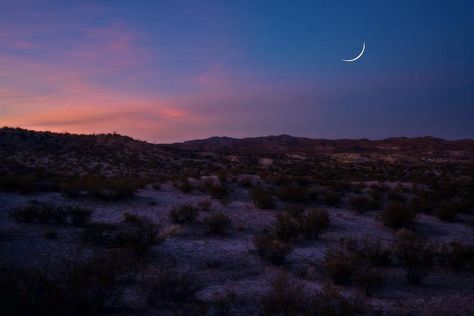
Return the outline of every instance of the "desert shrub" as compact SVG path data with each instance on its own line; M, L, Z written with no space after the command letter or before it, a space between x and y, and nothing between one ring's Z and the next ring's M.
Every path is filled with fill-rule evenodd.
M47 316L58 316L62 315L73 316L91 315L101 311L108 304L120 299L124 285L123 276L134 270L126 256L114 252L82 260L74 259L52 264L47 267L30 270L24 270L2 267L0 275L0 311L3 315L22 316L30 315Z
M141 217L137 215L129 213L130 212L124 212L123 217L124 215L124 222L131 223L138 223L140 221Z
M351 283L358 264L358 258L354 254L343 247L337 247L339 248L328 249L325 254L324 261L323 265L326 272L331 281L338 285L346 285Z
M328 214L327 210L314 208L298 216L298 224L299 232L307 239L312 239L319 238L320 234L324 232L328 228L330 221L329 212Z
M357 250L356 250L359 256L367 261L372 266L378 266L389 265L391 262L391 251L389 247L382 244L380 241L371 239L365 239L358 243Z
M285 186L281 188L278 192L278 196L281 200L285 202L302 203L306 203L310 201L310 197L309 190L306 188L302 186L294 185L288 185L290 186Z
M116 225L108 223L94 222L86 226L82 232L80 236L80 240L87 242L92 242L99 245L108 246L112 246L112 241L118 228Z
M420 212L427 213L431 213L431 212L433 208L433 204L429 197L425 194L421 194L423 195L418 195L412 198L409 202L408 206L412 212L418 213Z
M160 230L160 226L152 222L152 220L144 216L140 216L132 215L133 220L130 220L128 216L121 225L117 225L106 223L92 223L84 229L80 237L82 241L91 242L110 248L122 248L130 250L135 256L142 256L147 255L150 251L151 247L163 241L164 237L159 234Z
M366 308L359 300L351 298L347 298L340 294L340 293L336 287L329 285L325 285L322 289L310 297L308 311L305 315L318 315L337 316L341 316L364 315L366 312Z
M436 215L440 220L445 221L451 222L456 220L458 211L457 210L457 204L453 202L446 201L442 203L441 203L436 211Z
M210 215L203 220L204 226L205 224L206 229L209 234L225 234L230 227L231 227L232 223L231 219L228 216L221 212Z
M418 238L414 231L404 228L400 228L402 229L398 229L395 234L396 236L399 240L404 240L413 241L417 239Z
M411 284L420 284L423 279L431 272L434 262L434 251L432 245L424 241L416 239L418 240L400 240L397 242L396 253L397 258L402 267L406 270L406 275L407 281Z
M145 180L141 179L124 177L115 177L85 176L72 179L70 179L62 184L62 191L72 197L88 196L99 199L108 200L113 200L130 198L134 196L136 192L146 184Z
M142 276L141 291L145 296L149 305L154 306L165 306L169 305L182 307L184 304L193 299L198 289L197 283L194 276L189 273L181 272L173 268L151 268Z
M224 204L227 200L229 196L229 190L224 185L220 184L214 184L209 187L208 188L208 192L211 196L212 198L220 200Z
M274 204L272 194L267 190L262 188L256 187L251 190L251 197L254 203L258 208L263 209L269 209L273 208Z
M351 208L358 212L363 212L379 208L380 207L380 203L373 199L369 196L363 195L354 195L350 197L349 202Z
M394 202L396 203L391 203L382 211L381 217L383 224L388 227L396 229L397 228L404 228L409 227L413 225L416 218L416 213L411 210L406 206L402 204Z
M341 195L339 192L331 191L326 191L322 193L321 193L318 198L323 204L331 206L335 206L339 204L341 200Z
M357 269L353 277L353 281L357 286L361 288L367 296L372 296L375 290L382 287L384 280L383 275L373 268L367 265L363 265Z
M268 293L262 297L260 301L261 315L271 316L276 315L288 316L295 315L304 315L307 309L307 299L304 286L300 283L289 279L287 274L282 274L271 280L270 289Z
M283 263L288 255L294 250L291 244L281 241L271 234L262 234L255 236L253 241L259 255L266 260L278 265Z
M191 193L194 188L190 181L187 179L183 179L183 180L175 182L174 185L175 187L184 193Z
M267 294L263 296L260 302L260 315L278 315L285 316L308 315L343 316L361 315L365 313L366 309L361 303L356 300L351 298L347 298L340 294L336 287L329 285L325 285L321 290L314 292L310 291L301 283L295 280L290 280L286 274L280 274L271 281L270 288Z
M84 227L85 226L89 223L91 215L92 215L93 211L90 209L74 206L69 206L71 207L67 207L67 212L70 216L71 222L74 226L80 227Z
M170 220L174 223L180 224L187 223L193 223L196 219L198 215L198 209L195 207L191 205L187 204L172 208L169 213Z
M33 222L46 223L54 223L63 224L69 219L74 226L85 226L87 223L93 211L92 210L74 206L60 206L49 204L35 203L24 207L18 207L13 210L11 214L17 221L22 222L35 223Z
M30 205L32 206L22 207L18 207L14 208L11 214L18 222L22 222L31 223L37 220L37 206L35 205Z
M447 257L447 263L450 268L455 271L465 270L470 271L474 271L474 245L470 244L466 245L458 242L453 242L448 246Z
M251 178L249 177L244 177L239 180L239 185L244 188L249 188L253 186L253 183Z
M145 255L149 253L151 247L162 241L161 237L158 235L159 231L159 226L153 223L152 220L144 216L137 216L137 219L128 225L124 229L120 231L115 242L128 248L132 249L135 254L140 255Z
M402 194L399 189L392 189L387 192L387 197L389 201L396 202L405 202L405 198Z
M276 217L275 233L278 238L283 241L287 242L296 240L300 234L299 229L299 225L295 217L293 217L289 212L279 213Z
M204 199L200 201L199 201L197 205L197 206L200 212L201 211L206 212L210 210L212 205L212 201L208 199Z
M220 316L226 316L231 315L231 311L232 309L237 307L238 306L236 302L236 296L235 292L228 290L221 294L215 294L212 300L212 311L211 315Z

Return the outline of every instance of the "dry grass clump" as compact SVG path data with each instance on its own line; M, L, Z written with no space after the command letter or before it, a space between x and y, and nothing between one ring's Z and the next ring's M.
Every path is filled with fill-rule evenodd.
M289 211L284 212L277 215L277 219L275 227L275 233L278 237L280 239L287 242L296 240L300 237L306 239L317 239L328 228L330 221L329 213L323 209L314 208L304 211L293 213Z
M46 267L29 270L23 270L6 267L0 268L0 313L4 315L21 316L28 315L51 316L78 316L95 314L101 311L108 305L120 300L124 286L124 277L134 271L128 256L117 252L112 252L86 259L72 259L53 264Z
M253 242L257 250L257 252L262 258L271 262L274 264L279 265L283 263L288 255L293 251L293 246L289 243L280 240L272 234L264 233L265 234L255 235Z
M18 207L12 210L11 214L17 221L29 223L50 223L63 224L68 222L77 227L84 227L89 223L93 210L77 206L61 206L50 204L35 203L24 207Z
M143 275L140 289L146 298L149 305L154 306L183 307L185 304L194 299L195 294L199 288L194 276L189 273L179 271L174 268L157 268L149 268Z
M292 316L301 315L336 315L340 316L359 315L364 314L366 308L354 299L344 297L335 287L326 285L320 291L310 291L301 283L295 280L291 280L287 274L282 274L272 279L270 285L270 289L266 295L260 300L260 314L269 316L278 315Z
M302 203L300 204L308 203L310 200L310 193L309 189L303 186L297 185L288 185L281 187L277 194L280 200L285 201L283 202Z
M146 180L142 179L126 177L109 177L89 176L79 177L80 178L69 179L63 183L61 188L64 193L71 197L76 197L87 196L104 200L119 200L133 197L138 190L146 185Z
M192 205L188 204L187 204L182 205L177 207L173 207L169 212L169 216L172 222L177 224L194 223L197 218L199 211L197 208Z
M352 195L349 200L349 204L352 209L360 213L365 212L370 210L374 210L380 208L381 204L376 200L369 196L365 195Z
M381 215L381 219L384 225L391 228L395 229L402 228L408 228L413 225L417 215L416 213L405 205L397 202L395 202L387 205L383 211Z
M205 218L204 217L203 223L205 226L208 234L219 235L225 234L229 230L232 225L232 222L229 216L228 216L222 212L218 212L210 215Z
M153 246L158 244L164 240L165 236L160 235L160 227L147 217L134 215L125 213L123 223L119 225L104 223L91 223L82 233L81 238L83 241L92 242L99 245L110 248L121 248L128 249L137 256L144 256L148 254Z
M354 284L361 288L366 295L372 295L376 289L382 286L384 281L382 275L377 271L375 267L382 264L386 264L390 263L389 254L388 250L379 243L367 240L362 241L351 239L341 240L338 247L327 250L325 255L324 264L325 271L332 282L338 285L345 285Z
M257 187L256 187L251 190L251 197L254 203L258 208L263 209L270 209L274 207L273 195L272 194L269 190L263 188Z
M396 257L401 266L405 269L407 281L411 284L415 285L420 284L425 277L428 276L433 268L435 256L434 247L433 245L425 241L418 239L399 239L396 246L396 252L395 250Z

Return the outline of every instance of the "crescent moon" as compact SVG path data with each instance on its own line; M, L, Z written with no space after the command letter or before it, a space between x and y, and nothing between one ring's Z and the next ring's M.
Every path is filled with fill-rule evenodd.
M359 55L352 59L341 59L342 61L347 62L353 62L359 59L360 58L361 58L365 51L366 45L364 40L362 50L359 54Z

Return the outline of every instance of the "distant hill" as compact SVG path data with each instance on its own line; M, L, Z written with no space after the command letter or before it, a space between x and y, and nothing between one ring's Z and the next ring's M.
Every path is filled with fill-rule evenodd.
M186 141L182 143L176 143L171 146L182 149L203 152L238 153L242 154L251 153L294 153L317 154L354 153L376 153L385 154L394 153L410 155L427 154L443 154L466 155L474 154L474 140L470 139L463 140L449 141L443 139L431 137L420 137L412 138L400 137L381 140L355 139L340 139L336 140L320 139L314 139L302 137L294 137L287 135L281 135L277 136L273 136L237 139L228 137L212 137L207 139Z

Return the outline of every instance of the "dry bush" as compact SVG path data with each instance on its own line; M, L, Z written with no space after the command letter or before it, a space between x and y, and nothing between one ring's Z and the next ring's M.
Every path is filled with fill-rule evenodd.
M340 247L332 249L327 249L324 260L324 268L327 274L331 281L338 285L345 285L350 284L355 273L358 267L359 260L355 254L349 251L341 245Z
M407 281L411 284L420 284L425 277L431 272L434 262L434 249L432 244L421 240L405 240L407 239L397 241L396 256L399 262L406 272Z
M271 281L269 292L264 296L262 298L260 302L261 311L261 315L270 316L279 315L283 316L298 315L304 315L307 310L307 299L304 286L298 282L289 279L287 274L281 274Z
M49 204L35 203L25 207L17 207L10 213L17 221L31 223L37 222L42 223L52 223L63 224L68 220L75 226L81 227L86 226L90 219L93 210L76 206L60 206Z
M192 205L187 204L172 208L169 213L169 216L172 222L178 224L191 223L195 222L196 219L198 215L198 209Z
M309 301L309 309L306 315L348 316L357 315L365 315L367 311L366 306L357 299L345 297L340 293L336 287L329 285L325 285L322 289L314 294Z
M334 191L327 191L329 190L322 192L318 197L318 198L323 204L331 206L336 206L340 203L341 199L341 193Z
M124 285L124 276L134 272L133 268L128 256L116 252L112 252L99 256L90 258L85 260L73 259L31 270L22 270L2 267L0 275L0 311L1 315L22 316L30 315L47 316L82 316L95 314L101 311L109 304L116 302L121 298Z
M225 214L221 212L217 212L219 213L212 214L207 217L203 220L203 222L206 228L206 231L210 234L215 234L215 235L227 233L228 229L232 226L232 222L230 218Z
M363 195L354 195L350 197L349 201L350 207L356 211L361 213L367 211L377 209L381 206L379 202L373 199L369 196Z
M198 287L194 276L189 273L180 272L174 268L150 268L143 275L140 289L146 298L148 303L153 306L177 306L181 307L185 304L194 299L195 294L199 288Z
M75 206L72 206L67 208L67 212L70 216L71 222L74 226L80 227L84 227L85 226L89 223L91 215L92 215L93 211L89 209Z
M439 219L443 221L452 222L456 220L458 212L457 207L458 207L457 203L449 201L446 201L441 203L436 211L436 215Z
M278 238L284 242L288 242L293 241L297 239L300 233L299 228L299 224L294 216L287 212L278 214L276 217L275 233Z
M256 187L251 190L251 197L254 203L258 208L263 209L270 209L274 207L273 197L271 193L267 190L262 188Z
M401 228L407 228L413 225L416 218L416 213L409 209L406 205L394 202L389 204L384 210L381 215L382 222L385 226L396 229Z
M160 226L152 222L152 220L144 216L140 216L125 214L125 218L123 224L117 225L106 223L92 223L85 228L81 235L81 240L83 241L95 243L99 245L111 248L120 248L129 249L136 256L144 256L148 254L153 246L158 244L163 241L165 237L160 234Z
M464 244L457 242L453 242L448 245L447 252L447 263L450 268L455 271L474 271L474 244Z
M271 234L263 234L255 236L253 241L259 255L266 260L278 265L283 263L288 255L293 251L293 247L291 244L281 241Z
M355 299L347 298L340 294L336 287L325 285L321 290L314 292L309 290L301 283L295 280L290 280L286 274L281 274L271 281L269 292L260 300L260 315L274 315L287 316L310 315L339 316L363 315L367 309L359 302Z
M353 281L358 287L362 289L367 296L372 296L377 289L383 286L384 280L383 275L374 268L367 265L363 265L357 269L353 277Z
M310 194L309 190L305 187L297 185L288 185L290 186L285 186L281 188L278 192L278 196L281 200L285 202L302 203L302 204L306 203L310 201Z
M210 210L212 206L212 201L208 199L203 199L198 202L197 207L199 210L200 211L206 212Z
M375 268L377 265L389 263L389 255L388 250L379 243L374 241L364 240L347 239L341 240L337 248L327 249L324 262L324 267L329 277L333 283L340 285L354 284L363 289L366 295L372 295L375 290L383 285L383 277Z
M300 214L298 217L298 224L299 230L302 235L304 239L315 239L319 237L328 228L330 221L329 213L324 209L313 208L304 213Z

